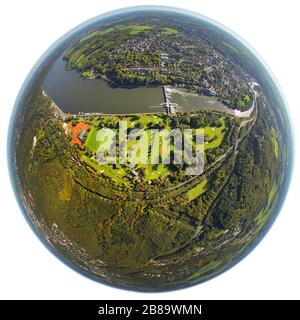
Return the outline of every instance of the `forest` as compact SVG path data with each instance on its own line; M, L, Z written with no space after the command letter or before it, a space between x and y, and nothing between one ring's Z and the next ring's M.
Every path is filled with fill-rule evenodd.
M62 121L53 115L50 108L52 100L39 93L30 98L33 107L25 112L16 151L17 165L23 192L30 194L31 205L36 216L44 221L48 231L56 225L71 242L82 248L93 259L104 261L110 267L102 267L108 278L118 273L125 286L136 281L143 287L159 286L153 279L144 274L161 274L166 288L175 278L178 285L188 277L191 284L199 277L225 266L254 239L261 233L264 224L270 217L278 196L278 187L281 181L278 158L284 157L274 140L279 143L280 136L275 132L276 125L266 107L259 108L255 124L240 128L241 120L221 113L205 110L195 114L179 113L172 117L164 114L156 115L156 122L137 114L127 118L128 122L133 121L148 129L154 127L207 128L207 141L210 141L211 128L220 129L222 140L219 145L205 150L206 162L203 174L192 178L185 175L182 166L170 166L163 174L154 178L150 184L148 179L131 180L126 176L115 179L98 171L83 156L93 158L93 151L87 140L83 146L71 145L71 137L65 134ZM73 121L88 121L96 131L105 125L114 127L118 119L114 117L97 116L87 119L82 114ZM67 255L83 266L82 257L72 249ZM266 101L261 98L258 103L262 107ZM62 253L70 249L61 245ZM96 272L94 266L90 265L90 272ZM36 144L31 143L36 136ZM131 170L126 166L126 174Z

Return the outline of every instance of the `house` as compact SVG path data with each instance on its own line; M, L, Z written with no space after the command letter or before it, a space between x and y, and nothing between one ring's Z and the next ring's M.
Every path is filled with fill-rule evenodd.
M169 58L169 57L168 53L161 52L160 54L160 58L163 60L168 60Z
M85 140L86 130L83 128L79 134L78 137L82 142Z

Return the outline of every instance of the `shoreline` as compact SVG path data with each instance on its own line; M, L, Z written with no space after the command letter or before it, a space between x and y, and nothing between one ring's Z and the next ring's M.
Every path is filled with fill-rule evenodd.
M145 88L162 90L162 100L154 103L149 102L147 107L156 106L162 109L155 112L146 110L147 108L142 106L143 112L139 112L139 108L136 107L134 111L127 113L118 112L112 113L107 109L108 113L104 112L92 112L94 111L88 112L76 110L76 113L72 112L72 108L68 108L71 112L65 114L82 115L115 115L148 114L168 112L168 108L165 107L171 105L171 114L175 114L176 112L194 112L203 109L208 109L229 114L238 117L247 117L252 114L253 108L250 108L245 111L231 108L224 104L215 96L211 97L204 94L199 94L195 88L190 92L190 88L180 85L169 85L165 84L153 85L129 85L116 83L108 77L104 75L100 75L96 77L90 78L82 76L80 71L76 68L67 68L67 61L64 57L64 53L57 58L62 62L60 68L64 68L64 72L74 72L74 75L83 80L98 80L103 82L111 89L129 90L134 89L147 89ZM45 92L47 90L43 84L43 88ZM178 94L179 101L175 98ZM119 111L118 109L114 108L114 111ZM135 91L131 94L135 95ZM113 90L111 94L114 94Z

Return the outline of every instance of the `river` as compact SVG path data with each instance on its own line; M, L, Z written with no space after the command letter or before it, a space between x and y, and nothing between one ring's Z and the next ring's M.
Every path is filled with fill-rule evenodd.
M236 114L234 110L228 107L221 102L215 97L202 95L197 94L188 92L186 90L177 88L167 87L167 94L171 104L173 103L179 106L179 110L187 112L193 112L204 108L219 111L225 112L233 115Z

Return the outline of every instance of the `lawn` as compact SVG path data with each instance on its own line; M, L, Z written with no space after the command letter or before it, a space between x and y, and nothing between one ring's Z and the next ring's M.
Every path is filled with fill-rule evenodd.
M81 54L78 59L77 58L76 65L77 63L79 67L80 67L83 61L86 57L84 54Z
M143 180L146 181L150 181L158 178L161 176L165 176L169 174L170 173L169 169L166 165L159 163L161 164L155 165L150 164L146 165L139 165L140 167L144 167L146 168L146 172L145 176Z
M124 181L122 178L127 175L127 173L124 168L120 166L119 168L114 168L114 166L110 164L103 164L99 165L100 170L98 171L102 174L110 178L118 184L122 184Z
M94 127L93 126L89 133L85 143L85 145L95 153L96 153L97 149L98 149L99 143L96 139L97 135L97 129Z
M217 135L221 134L224 129L226 128L225 124L224 117L222 117L220 118L221 126L219 127L213 127L207 126L202 129L204 129L205 137L207 140L211 140L212 139Z
M278 142L276 138L277 137L272 137L272 141L274 149L275 156L278 160L279 154L279 149Z
M220 146L223 140L225 133L222 133L218 135L217 138L207 143L205 143L204 148L204 150L212 149L216 148Z
M161 33L165 35L177 34L179 32L175 29L166 27L164 28L162 28L162 32Z
M102 36L111 32L117 29L122 30L123 27L124 29L124 26L119 26L117 27L113 27L103 30L98 30L88 34L81 39L80 42L82 42L91 38L95 36Z
M187 195L189 202L200 196L202 194L208 189L206 187L207 181L206 177L203 181L202 181L197 185L193 188L188 191L187 194Z
M230 49L234 52L238 54L240 54L240 51L228 43L223 41L222 42L226 47Z
M86 78L93 78L94 76L94 75L93 71L89 70L82 72L82 76Z
M87 155L82 155L82 156L81 160L94 169L98 172L99 172L100 168L99 164L98 163L95 159L85 156Z
M137 35L145 31L148 31L153 29L154 28L153 26L145 25L140 25L135 26L131 26L127 28L131 30L129 34L132 35Z
M279 157L279 148L278 141L276 135L275 129L273 127L272 130L272 142L274 150L275 157L278 159Z
M207 126L202 129L204 129L205 141L204 150L206 150L216 148L220 146L223 140L225 133L226 126L225 125L224 117L223 116L220 120L222 124L220 127L213 127Z
M99 130L96 129L98 128L92 127L92 129L89 134L86 141L85 145L95 154L96 154L100 147L104 151L110 150L111 146L113 142L113 138L115 137L115 131L106 128L100 129L103 130L99 136Z
M220 261L212 261L204 265L199 266L199 270L195 273L189 276L187 280L190 280L192 284L193 282L198 280L200 276L207 272L208 272L217 268L221 263Z
M220 120L222 124L220 127L213 127L207 126L203 128L204 130L204 151L209 149L213 149L219 147L221 144L225 135L226 129L224 118L223 116ZM194 147L195 147L195 139L194 139L190 142L192 142Z
M259 213L256 217L255 220L257 222L258 226L260 226L264 225L268 218L270 213L273 211L271 210L274 206L276 201L276 197L277 187L276 182L274 182L268 196L267 204L265 206Z
M117 130L117 120L127 121L128 129L136 129L138 123L140 128L147 131L149 150L151 144L153 144L149 124L158 124L164 122L166 129L170 129L170 124L164 120L164 118L158 114L138 114L131 116L121 116L117 117L105 116L98 116L91 120L92 126L85 143L85 146L95 155L99 147L102 146L107 150L110 148L113 136L108 136L102 141L97 141L98 127L100 125ZM127 180L132 182L131 170L128 166L108 164L98 164L94 155L90 161L84 156L82 160L101 174L111 178L118 183L122 183L122 180ZM148 154L148 160L149 164L138 163L135 168L138 173L141 170L143 174L139 178L146 182L151 183L152 180L164 177L171 173L169 166L161 163L163 159L161 157L158 164L151 164L151 157L155 158L153 154L149 151ZM220 118L221 124L219 127L212 127L208 126L204 127L205 141L204 150L216 148L222 144L226 129L224 118ZM203 179L203 181L187 193L188 200L191 201L207 190L205 188L207 181ZM139 159L139 149L136 147L135 140L127 141L127 150L133 150L135 156ZM151 151L155 152L159 150L160 156L162 156L162 143ZM174 151L174 146L171 142L170 148ZM154 140L158 143L162 140ZM192 144L195 144L194 138L192 142Z
M82 42L89 39L93 37L103 36L117 30L118 31L128 31L130 35L138 35L143 32L146 31L152 30L153 28L153 26L145 25L140 25L128 26L118 25L120 26L111 27L104 30L98 30L84 36L80 41L81 42Z
M139 117L135 120L131 120L132 118L132 116L128 117L124 117L120 120L127 121L128 123L128 128L132 128L136 126L137 123L140 123L143 129L147 127L151 122L155 124L160 123L161 123L163 119L159 116L151 114L140 114L135 116Z
M111 164L100 164L93 158L89 159L86 155L82 155L82 160L87 164L93 168L99 173L111 178L118 184L122 183L123 177L131 177L128 171L129 170L122 166L115 167ZM170 173L168 166L160 163L156 165L154 164L137 164L136 169L144 168L145 175L143 178L144 181L150 181L166 175ZM160 116L143 114L144 115L138 115L138 119L132 120L132 116L126 116L119 119L123 121L127 121L128 128L135 127L136 123L140 123L142 128L146 128L149 123L159 123L163 120ZM101 142L97 140L98 129L93 126L90 131L87 138L85 145L95 154L101 144ZM100 121L105 121L109 127L109 124L115 120L110 117L102 117ZM107 138L102 143L102 145L106 144L106 147L109 147L108 143L112 142L112 137L107 136ZM150 138L151 131L146 129L146 131L148 138L148 142L150 143L151 136ZM128 141L128 151L131 148L135 141ZM95 125L99 124L99 120L95 120L91 122Z
M125 183L125 181L121 179L127 174L124 168L120 167L118 168L114 168L113 165L109 164L99 164L95 158L91 158L86 156L87 155L82 155L82 156L81 160L88 165L94 169L99 173L104 175L110 178L118 184Z

